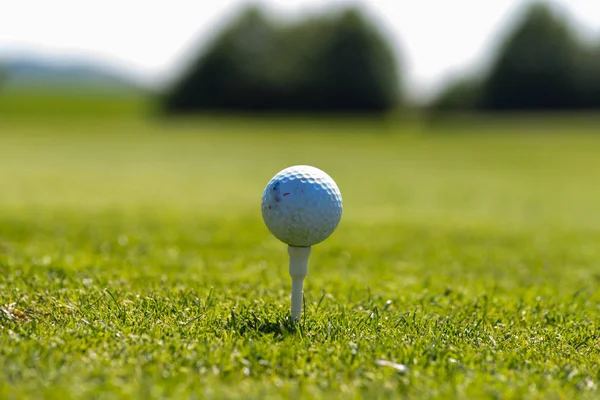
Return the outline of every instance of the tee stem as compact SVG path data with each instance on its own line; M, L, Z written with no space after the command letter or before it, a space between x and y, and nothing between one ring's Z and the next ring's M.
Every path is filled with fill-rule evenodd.
M308 262L311 251L311 247L299 247L288 245L289 263L289 272L292 279L291 311L292 320L298 321L302 313L303 299L303 290L304 280L308 271Z

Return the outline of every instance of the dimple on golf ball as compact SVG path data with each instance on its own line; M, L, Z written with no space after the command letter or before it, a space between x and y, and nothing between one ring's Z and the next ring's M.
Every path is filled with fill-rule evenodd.
M320 243L329 237L337 227L340 221L342 213L342 197L339 189L335 182L328 174L317 168L305 165L298 165L284 169L275 175L268 183L263 193L261 206L263 219L267 227L273 235L281 241L291 246L306 247Z

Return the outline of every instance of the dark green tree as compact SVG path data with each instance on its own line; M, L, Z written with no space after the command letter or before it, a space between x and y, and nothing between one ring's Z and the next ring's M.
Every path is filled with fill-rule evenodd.
M503 42L482 89L481 106L488 110L523 110L570 109L579 107L580 103L576 80L580 47L577 39L565 20L554 13L550 7L542 3L530 5L522 20Z
M351 10L346 12L333 22L328 36L319 49L318 60L315 66L318 75L321 92L320 103L325 109L340 110L385 110L393 107L399 99L400 86L396 61L394 53L378 31L356 10Z
M400 82L397 60L385 37L356 10L351 9L342 13L309 18L296 24L280 25L268 20L258 8L250 8L233 21L194 61L164 96L163 107L168 113L199 112L210 110L340 112L381 112L394 108L400 99Z
M581 108L586 109L600 109L600 45L593 47L589 47L582 49L578 63L577 73L575 78L576 80Z
M164 97L163 106L167 112L192 112L201 110L239 107L248 102L248 98L256 97L255 106L266 100L263 70L269 67L270 48L273 44L274 29L258 9L250 8L229 25L214 41L204 53L199 54Z

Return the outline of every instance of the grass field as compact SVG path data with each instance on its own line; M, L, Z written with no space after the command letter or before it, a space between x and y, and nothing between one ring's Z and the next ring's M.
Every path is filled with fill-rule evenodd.
M415 120L386 122L224 118L173 122L142 120L124 115L67 119L9 113L0 122L0 398L98 398L424 398L565 399L598 397L600 380L600 156L600 136L594 121L487 120L424 125ZM299 163L319 166L335 178L345 199L342 222L332 237L313 248L305 289L306 313L296 328L287 322L291 281L287 273L287 248L268 233L260 217L260 198L265 184L280 168Z

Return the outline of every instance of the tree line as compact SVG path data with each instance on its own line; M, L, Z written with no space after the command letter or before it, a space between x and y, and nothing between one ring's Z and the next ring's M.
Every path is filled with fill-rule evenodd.
M378 29L357 10L351 9L339 14L312 17L294 24L278 24L268 19L260 9L252 7L233 20L191 64L164 97L163 105L166 112L183 113L210 110L335 112L378 112L396 107L401 98L400 75L395 53Z
M565 19L543 3L537 3L528 8L514 28L502 41L489 68L479 76L468 76L449 83L439 96L431 105L434 110L483 111L501 112L506 111L573 110L600 109L600 42L589 44L580 39Z
M323 112L382 113L397 109L406 103L403 86L401 57L393 48L383 32L359 10L351 8L336 13L310 17L295 23L283 23L270 20L259 8L250 7L229 23L192 61L160 100L165 113L191 113L215 110L263 112ZM566 20L545 3L534 3L525 10L518 22L500 43L488 68L477 76L467 76L449 83L427 107L434 111L465 111L574 110L600 108L600 43L589 44L580 39Z

